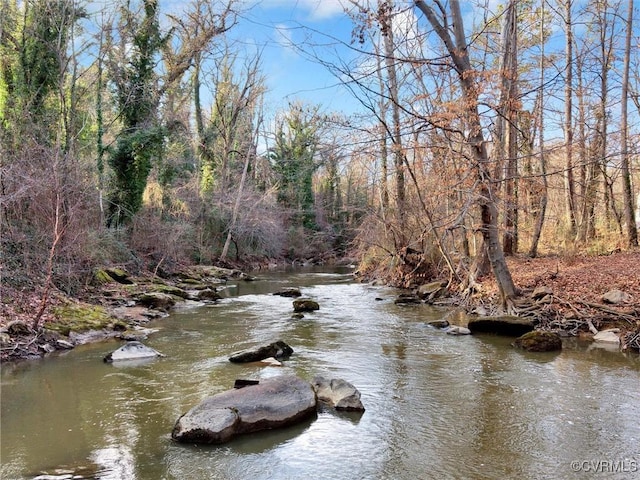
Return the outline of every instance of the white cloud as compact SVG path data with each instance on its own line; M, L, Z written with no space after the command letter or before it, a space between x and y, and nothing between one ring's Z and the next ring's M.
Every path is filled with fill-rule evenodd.
M270 8L289 7L303 12L308 15L308 20L326 20L336 16L342 15L344 11L344 6L350 3L346 0L263 0L260 4L265 8Z
M284 24L279 24L275 25L276 39L279 45L287 50L291 50L295 44L293 38L293 34L291 28Z

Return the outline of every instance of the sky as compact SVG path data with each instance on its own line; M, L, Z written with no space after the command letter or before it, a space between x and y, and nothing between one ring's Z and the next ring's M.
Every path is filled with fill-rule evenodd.
M345 79L338 78L312 57L316 55L329 63L350 63L358 56L351 41L354 24L352 20L345 12L345 8L353 7L352 0L236 0L236 8L239 12L237 23L225 35L228 41L236 44L241 58L253 59L257 51L261 51L261 68L268 90L265 96L265 113L269 116L278 111L287 109L289 103L299 100L310 105L319 105L323 114L342 113L347 114L366 112L365 108L342 83ZM174 14L179 17L183 16L191 2L187 0L159 0L161 16ZM88 0L95 10L111 10L115 4L114 0ZM404 14L406 22L415 24L414 9L408 7ZM396 5L405 7L412 3L408 0L396 0ZM487 0L493 7L504 0ZM216 3L226 3L226 0L217 0ZM472 15L473 9L466 8ZM357 0L361 3L368 3L364 0Z
M263 48L263 69L269 91L267 95L267 111L285 109L290 101L302 100L312 104L319 104L324 113L341 112L347 114L367 111L359 101L342 85L340 80L324 66L310 58L314 54L311 45L326 44L314 50L327 62L336 63L338 56L341 62L350 63L357 55L351 43L354 22L345 12L345 8L353 7L351 0L241 0L246 10L240 15L238 25L228 34L244 45L249 55L257 48ZM405 21L405 28L414 27L417 13L409 0L396 0L396 6L407 7L396 20ZM469 2L462 2L465 25L472 26L480 13ZM489 11L495 11L504 0L485 0ZM291 44L297 45L299 50L292 48ZM361 3L368 3L364 0L357 0Z
M350 113L361 108L356 99L339 85L340 81L323 66L307 58L312 52L307 43L329 42L333 36L349 44L353 25L351 19L345 14L340 0L256 0L246 3L246 10L239 16L238 23L228 35L241 43L249 56L258 49L262 50L262 65L268 90L266 110L286 108L289 102L299 100L311 104L319 104L325 113L340 111ZM347 46L341 46L339 42L333 42L332 50L339 50L344 59L354 55ZM308 54L300 53L299 48L304 49Z

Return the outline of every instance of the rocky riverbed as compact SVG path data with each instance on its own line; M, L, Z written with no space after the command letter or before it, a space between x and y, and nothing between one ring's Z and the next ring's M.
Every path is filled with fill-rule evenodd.
M57 291L47 295L46 308L42 309L44 294L40 289L19 290L0 284L0 361L42 356L56 350L72 348L76 345L113 337L129 340L143 340L149 332L144 326L151 319L166 315L168 311L181 305L215 303L220 297L220 292L229 280L251 281L252 277L237 269L212 266L191 266L162 277L151 275L135 276L120 268L107 268L96 271L92 283L74 298ZM521 290L521 297L511 305L511 311L506 312L498 305L496 284L491 277L482 279L473 295L462 298L456 294L455 284L446 288L447 282L438 281L418 286L402 298L403 302L434 302L460 308L466 315L493 316L509 313L535 322L536 328L560 332L565 335L591 338L604 330L616 329L623 349L640 350L640 256L640 252L625 252L603 256L545 257L533 259L522 256L510 257L508 261L515 282ZM42 315L35 322L36 313L42 310Z
M129 275L123 268L107 268L96 271L92 282L76 299L58 292L48 295L46 309L36 321L36 313L40 310L43 292L36 290L27 292L3 286L0 310L0 357L2 361L38 357L59 350L70 349L77 345L112 338L120 338L126 340L143 340L150 332L145 326L151 319L166 316L171 309L186 305L203 305L216 302L221 298L219 292L225 288L229 280L252 281L252 277L239 270L212 266L192 266L178 271L167 278Z

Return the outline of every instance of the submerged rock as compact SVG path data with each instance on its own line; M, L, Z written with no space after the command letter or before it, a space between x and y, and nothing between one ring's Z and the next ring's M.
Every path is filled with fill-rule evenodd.
M300 422L316 413L316 396L310 384L294 375L283 375L262 380L256 385L249 385L239 389L229 390L207 398L179 418L174 426L171 437L178 442L193 443L220 444L230 440L237 435L288 426Z
M292 298L300 297L302 294L300 290L300 289L292 287L288 287L277 291L272 294L275 295L285 297L294 297Z
M297 299L293 301L293 307L295 312L305 312L319 310L319 304L315 301L311 299L306 298L302 299Z
M414 294L400 294L394 301L395 304L400 305L405 305L420 304L423 302L422 301L418 295Z
M426 324L435 328L442 329L449 327L449 322L445 319L441 319L439 320L434 320L426 322Z
M470 335L471 333L470 329L461 326L453 326L445 327L444 332L449 335Z
M137 360L150 359L164 356L163 354L137 341L131 341L104 357L104 362L109 363L120 361Z
M288 357L293 354L293 349L281 339L268 345L245 350L232 354L228 361L235 363L257 362L272 357L276 359Z
M560 337L557 333L539 330L529 332L519 337L515 340L513 345L518 348L520 348L530 352L545 352L561 350L562 348L562 342Z
M352 384L342 379L327 379L318 375L313 381L313 388L316 393L318 400L333 407L338 410L355 411L366 411L361 401L361 394Z

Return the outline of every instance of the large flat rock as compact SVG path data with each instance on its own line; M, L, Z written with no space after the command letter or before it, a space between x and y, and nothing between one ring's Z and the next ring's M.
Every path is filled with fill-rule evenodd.
M508 316L498 316L494 317L486 316L471 317L468 322L468 329L473 333L483 332L518 337L534 330L534 324L532 319L514 316Z
M261 380L259 384L226 391L207 398L179 418L172 432L172 438L178 442L217 444L227 442L237 435L268 429L280 428L297 423L316 413L316 396L311 384L295 376L283 375Z

